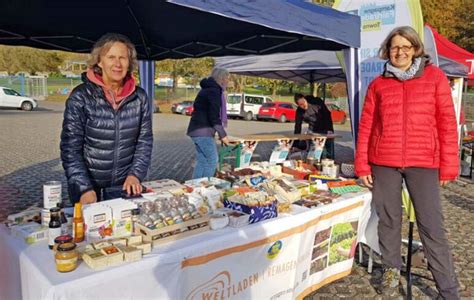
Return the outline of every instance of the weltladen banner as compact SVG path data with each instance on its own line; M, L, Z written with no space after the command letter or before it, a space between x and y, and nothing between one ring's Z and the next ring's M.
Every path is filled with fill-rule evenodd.
M328 283L346 276L351 272L359 227L362 210L367 207L363 199L356 201L347 201L347 205L339 205L336 209L322 213L302 213L300 217L306 219L299 225L263 239L250 242L197 257L189 258L182 263L183 286L182 293L179 298L188 300L221 299L299 299Z

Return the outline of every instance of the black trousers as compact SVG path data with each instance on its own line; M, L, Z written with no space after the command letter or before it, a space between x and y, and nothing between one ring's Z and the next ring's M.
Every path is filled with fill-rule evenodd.
M402 265L401 250L402 194L401 196L402 181L405 180L415 211L418 230L428 262L428 266L433 275L439 292L446 299L459 299L458 292L458 284L454 269L453 261L445 231L439 192L439 180L438 169L418 168L397 168L372 165L372 171L374 179L373 190L373 199L379 219L378 229L379 241L382 257L382 261L385 266L400 269Z

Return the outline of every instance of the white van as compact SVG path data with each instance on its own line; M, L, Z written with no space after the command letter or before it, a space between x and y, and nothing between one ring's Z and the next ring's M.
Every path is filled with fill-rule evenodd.
M249 121L256 118L260 108L263 104L268 102L272 102L272 99L270 97L261 95L255 95L242 93L238 94L232 93L234 94L228 94L227 99L227 113L228 117L240 117L245 119Z

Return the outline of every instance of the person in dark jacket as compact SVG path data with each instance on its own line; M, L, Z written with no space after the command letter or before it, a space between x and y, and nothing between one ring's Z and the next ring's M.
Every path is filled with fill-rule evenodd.
M194 102L194 108L187 131L187 135L191 137L196 149L196 163L193 174L193 179L198 178L214 176L217 168L218 155L216 143L214 137L217 131L220 140L225 144L229 143L225 128L227 124L226 104L224 92L229 80L229 73L226 69L218 68L214 68L210 77L202 79L200 83L201 89Z
M95 43L91 55L88 71L82 75L83 83L76 87L67 99L62 129L60 146L62 163L67 177L69 195L71 202L91 203L106 199L107 188L119 186L129 194L139 194L142 190L141 182L146 176L150 162L153 142L152 127L152 116L149 102L144 90L135 86L135 81L131 74L137 63L137 55L134 47L127 37L117 34L106 34Z
M302 125L304 121L309 124L308 133L331 134L334 132L332 119L331 117L331 113L321 98L308 95L304 96L301 94L295 94L294 99L295 103L298 107L296 113L294 133L299 135L302 131ZM334 144L333 139L327 139L324 148L323 157L330 158L334 158ZM299 148L307 148L307 143L299 143Z

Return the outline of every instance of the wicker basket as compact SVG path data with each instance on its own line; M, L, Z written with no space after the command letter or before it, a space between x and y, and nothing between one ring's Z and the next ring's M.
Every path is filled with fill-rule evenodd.
M355 177L354 166L353 164L346 163L342 163L341 165L341 169L340 169L342 174L346 177L350 177L351 178Z

